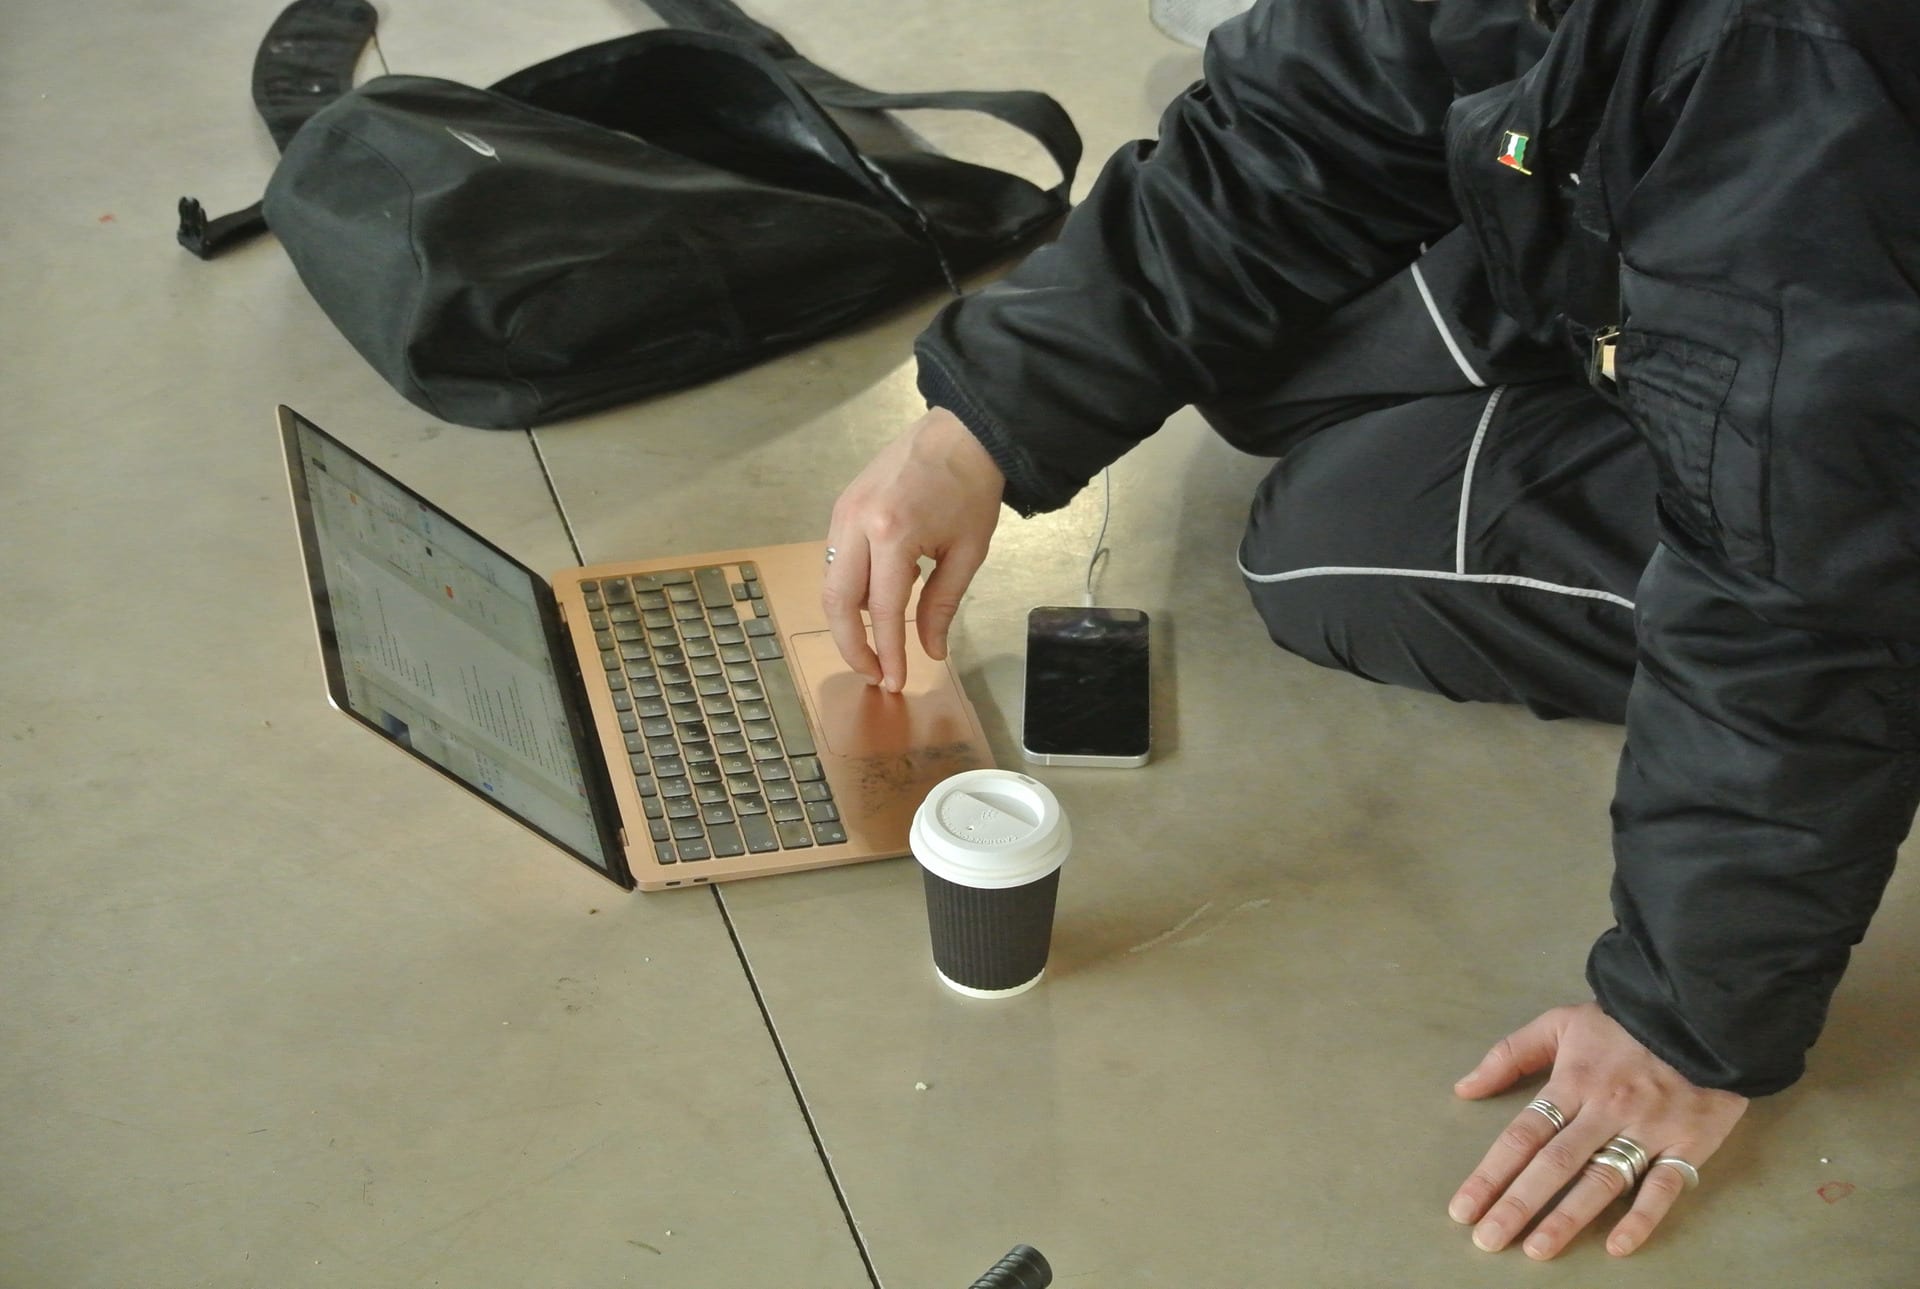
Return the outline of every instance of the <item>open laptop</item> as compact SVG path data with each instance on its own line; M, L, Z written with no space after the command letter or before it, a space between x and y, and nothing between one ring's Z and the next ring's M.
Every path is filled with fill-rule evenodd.
M838 657L820 603L825 545L817 542L595 565L543 577L284 405L277 411L331 703L622 886L663 889L904 855L912 814L931 787L951 774L993 764L981 726L951 667L926 656L909 630L908 690L895 696L868 685Z

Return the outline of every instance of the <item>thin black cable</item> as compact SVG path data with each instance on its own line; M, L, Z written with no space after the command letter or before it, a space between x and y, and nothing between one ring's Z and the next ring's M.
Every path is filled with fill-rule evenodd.
M726 906L721 889L718 885L709 888L740 962L745 977L786 1076L795 1101L869 1279L872 1289L883 1289L869 1251L853 1217L846 1195L830 1162L815 1121L801 1091L794 1069L778 1033L763 995Z
M572 523L560 496L535 432L529 428L526 433L551 499L556 508L577 564L584 566L586 562L579 546Z

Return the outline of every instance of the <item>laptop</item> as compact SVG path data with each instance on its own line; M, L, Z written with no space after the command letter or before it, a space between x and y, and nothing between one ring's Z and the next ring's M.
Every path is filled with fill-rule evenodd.
M914 810L940 779L993 762L976 713L949 664L927 657L909 630L908 688L897 696L868 685L838 657L820 602L826 547L815 542L626 561L569 569L543 577L294 411L277 410L329 697L334 706L618 884L650 891L903 856Z

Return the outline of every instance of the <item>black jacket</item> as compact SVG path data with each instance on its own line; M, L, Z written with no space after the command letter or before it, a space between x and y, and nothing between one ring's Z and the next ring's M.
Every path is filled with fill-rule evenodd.
M1920 13L1906 0L1573 0L1549 43L1516 0L1270 0L1215 35L1202 81L1168 109L1158 140L1122 149L1052 245L997 284L946 309L919 342L922 392L966 421L1008 476L1007 501L1023 514L1056 507L1180 407L1259 391L1287 346L1335 307L1409 264L1422 244L1465 222L1482 250L1489 308L1578 341L1598 311L1619 311L1618 400L1647 437L1659 470L1663 538L1635 596L1640 649L1615 800L1615 925L1593 946L1588 977L1605 1010L1697 1084L1760 1095L1795 1081L1840 977L1880 898L1920 794L1920 222ZM1594 235L1618 247L1618 301L1591 291ZM1529 135L1528 176L1497 160L1508 130Z

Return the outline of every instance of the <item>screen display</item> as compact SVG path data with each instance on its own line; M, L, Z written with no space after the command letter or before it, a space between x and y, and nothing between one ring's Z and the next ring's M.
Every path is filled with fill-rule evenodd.
M1041 607L1030 612L1027 648L1023 742L1028 752L1048 756L1137 758L1147 755L1150 733L1148 615L1135 609Z
M289 442L296 501L306 535L315 606L334 698L347 712L605 872L610 864L590 800L543 613L547 589L535 575L314 427L298 420Z

